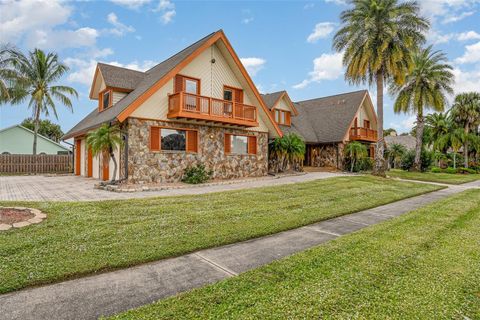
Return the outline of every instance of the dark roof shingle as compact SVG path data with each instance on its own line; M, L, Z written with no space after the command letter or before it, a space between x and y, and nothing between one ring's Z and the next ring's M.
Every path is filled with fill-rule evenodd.
M285 91L279 91L277 92L265 94L261 94L261 96L265 103L267 107L271 110L273 107L275 103Z
M133 70L103 63L98 63L98 68L99 68L106 85L106 86L110 87L126 89L134 90L140 82L145 77L145 73L140 71Z

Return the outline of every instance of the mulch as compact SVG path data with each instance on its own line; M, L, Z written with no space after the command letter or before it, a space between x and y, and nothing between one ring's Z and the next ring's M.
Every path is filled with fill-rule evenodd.
M29 210L22 210L10 208L0 208L0 224L11 224L19 222L28 220L34 217L34 213L33 215Z

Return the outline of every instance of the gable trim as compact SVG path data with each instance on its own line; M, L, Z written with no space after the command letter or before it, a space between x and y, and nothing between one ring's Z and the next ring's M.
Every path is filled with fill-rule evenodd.
M214 44L217 40L222 40L237 66L246 80L250 88L253 92L257 100L280 137L283 135L282 132L272 117L271 113L265 105L257 89L232 47L222 30L220 30L192 53L182 61L142 94L117 116L118 121L122 122L126 119L142 104L170 80L182 69L205 50Z
M369 94L368 91L366 91L364 96L360 103L354 116L350 123L344 136L343 142L347 141L349 136L349 134L355 119L357 118L360 108L368 97L368 102L369 107L371 110L374 117L376 123L378 124L376 113L373 107L373 103L372 102Z
M295 116L298 116L298 111L295 107L287 92L285 90L274 103L271 109L275 109L280 101L285 97L292 111Z

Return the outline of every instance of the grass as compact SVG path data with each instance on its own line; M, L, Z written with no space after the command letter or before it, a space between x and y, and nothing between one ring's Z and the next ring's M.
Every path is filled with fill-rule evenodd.
M415 180L431 182L436 182L440 183L453 184L457 185L478 180L480 180L480 174L453 174L443 173L421 172L412 172L400 170L390 170L387 174L388 176L397 178Z
M201 195L114 201L86 202L2 202L0 206L14 205L38 208L48 214L47 219L40 224L0 233L0 294L29 286L58 281L96 272L126 267L141 263L179 255L201 249L235 242L270 234L387 203L438 189L436 186L363 176L343 177L289 185Z
M224 281L118 315L110 319L328 319L480 319L480 190L470 190L417 210L400 217L344 237Z

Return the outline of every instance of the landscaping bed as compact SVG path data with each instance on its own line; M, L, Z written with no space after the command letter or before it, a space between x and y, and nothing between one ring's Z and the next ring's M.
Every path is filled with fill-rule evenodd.
M480 312L480 267L480 190L470 190L435 203L384 223L370 227L260 268L206 287L198 289L112 317L111 319L339 319L478 319Z
M399 170L391 170L386 173L390 177L413 180L451 184L455 184L456 185L474 181L480 180L480 174L456 174L446 173L438 172L440 173L428 172L414 172Z
M336 178L272 187L188 196L141 199L86 202L4 202L0 205L32 207L37 208L48 214L48 219L38 225L0 233L0 294L32 285L58 281L96 272L121 268L183 254L204 248L213 247L266 235L377 206L439 189L438 186L398 181L366 176Z

